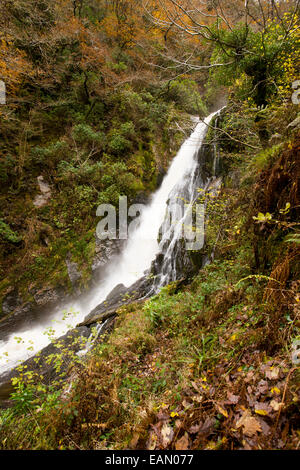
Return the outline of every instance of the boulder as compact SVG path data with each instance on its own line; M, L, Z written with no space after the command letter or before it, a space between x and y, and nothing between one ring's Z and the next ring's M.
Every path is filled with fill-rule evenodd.
M20 295L19 294L17 289L13 289L15 290L10 291L4 298L2 302L2 311L3 315L6 315L14 311L14 310L22 305L23 301Z
M46 205L49 201L51 197L51 189L49 185L44 180L43 176L41 174L37 179L39 187L41 194L36 196L33 202L34 206L38 208L40 208Z
M123 285L125 284L118 284L109 294L106 298L105 301L110 301L125 295L127 291L127 288Z
M150 291L151 281L146 275L128 288L126 288L121 284L115 287L106 298L107 299L90 312L78 326L89 326L95 323L101 322L117 314L118 309L124 305L127 305L133 302L146 298Z

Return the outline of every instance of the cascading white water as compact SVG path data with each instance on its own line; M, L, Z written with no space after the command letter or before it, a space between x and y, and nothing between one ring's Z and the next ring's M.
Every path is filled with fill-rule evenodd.
M38 324L26 331L17 332L9 337L7 341L0 343L0 374L14 367L19 363L27 359L50 343L50 338L58 338L82 321L89 312L103 301L116 285L123 284L128 287L141 278L146 270L150 268L152 262L161 249L158 240L159 231L164 221L168 199L172 200L176 194L180 195L184 194L191 203L195 188L195 177L197 166L196 154L201 146L207 130L207 125L216 113L212 113L204 122L199 122L190 137L185 141L177 155L174 159L160 187L153 195L149 205L145 207L140 216L140 224L130 236L122 253L118 259L113 261L109 267L104 280L95 288L80 302L61 306L48 315L46 323ZM175 228L169 235L173 238L166 255L166 260L171 262L170 257L178 234ZM163 273L159 287L170 278Z

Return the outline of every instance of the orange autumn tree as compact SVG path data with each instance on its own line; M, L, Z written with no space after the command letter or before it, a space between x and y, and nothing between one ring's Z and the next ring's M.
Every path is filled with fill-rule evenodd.
M11 96L16 94L22 80L22 76L25 74L31 74L31 68L30 63L26 59L26 55L21 51L17 49L13 46L12 38L7 35L0 33L0 79L4 81L6 85L8 91Z
M144 32L142 22L143 10L141 6L141 2L130 0L114 0L105 2L105 17L101 24L102 27L108 38L117 43L121 49L133 47Z

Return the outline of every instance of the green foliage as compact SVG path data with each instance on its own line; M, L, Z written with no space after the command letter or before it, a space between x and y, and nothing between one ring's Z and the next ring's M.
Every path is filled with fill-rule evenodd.
M128 66L123 62L121 61L117 63L111 63L107 64L111 67L111 69L118 73L126 72L128 70Z
M123 156L127 157L126 153L127 153L133 148L133 144L131 139L134 139L135 131L134 125L131 121L123 124L118 128L111 129L108 139L108 150L113 154L119 156Z
M147 130L153 132L166 121L166 117L172 112L167 103L159 97L158 92L159 90L154 90L153 94L149 91L143 90L139 93L133 90L131 87L127 86L119 95L114 97L114 100L118 106L120 113L135 122L134 123L136 128L142 131Z
M203 117L207 114L207 110L205 106L199 93L197 83L189 79L177 79L170 82L166 87L167 88L166 92L168 96L172 100L185 111L190 114L195 114Z
M101 132L95 132L90 125L84 124L77 124L77 125L73 127L71 134L72 138L77 142L80 144L85 144L94 143L92 142L103 144L105 141L105 135Z
M255 155L250 164L253 167L259 171L263 170L263 169L267 168L267 166L273 163L278 156L280 152L282 149L282 144L278 144L271 147L269 147L263 150L257 154Z
M284 241L288 243L291 243L300 244L300 234L298 233L294 233L296 234L292 234L288 235Z
M35 407L34 400L35 402L34 388L31 384L27 386L24 382L18 381L14 381L15 385L15 392L12 393L10 398L13 402L13 413L17 415L21 415L27 412Z
M75 179L79 182L90 182L98 179L102 173L103 169L103 162L97 162L95 163L87 161L81 164L75 161L70 162L63 160L57 166L58 175L61 179L66 182Z
M11 154L7 154L9 155L3 155L0 162L0 181L7 183L11 177L13 173L16 164L15 159Z
M259 223L263 223L268 222L272 220L272 215L270 213L262 214L264 213L259 213L257 217L255 216L253 216L253 220L254 220Z
M9 242L15 244L19 243L22 239L22 237L17 234L17 233L13 231L7 223L5 223L3 219L0 219L0 237Z
M215 34L217 44L212 57L212 62L228 64L224 67L218 67L211 72L211 76L220 84L230 85L234 84L236 79L243 78L243 84L240 90L242 99L253 99L258 107L272 102L278 93L285 88L291 89L292 82L297 79L295 73L299 62L296 51L299 46L299 34L297 26L297 16L292 19L286 14L282 22L269 21L263 31L256 31L241 23L232 29L220 30L216 25ZM290 29L290 34L285 33ZM293 23L294 28L290 28Z
M36 146L32 149L31 153L33 158L33 162L37 164L43 164L47 166L52 166L54 162L64 155L67 149L67 145L65 141L60 140L49 145L45 147Z

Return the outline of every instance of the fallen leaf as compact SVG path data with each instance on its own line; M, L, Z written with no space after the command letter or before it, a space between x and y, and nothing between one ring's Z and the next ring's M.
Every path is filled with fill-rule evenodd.
M255 412L257 414L264 416L268 415L267 411L265 410L260 409L256 409Z
M274 411L279 411L280 407L281 409L282 407L284 404L285 403L280 403L275 400L272 400L270 403L270 405Z
M240 396L235 395L233 394L229 391L227 392L228 402L231 404L237 404L239 402Z
M208 417L205 421L203 425L201 427L199 431L200 434L205 434L209 435L214 428L214 427L216 423L216 420L217 419Z
M182 404L186 410L187 409L190 408L192 405L193 404L188 402L184 399L182 403Z
M182 425L182 421L178 419L177 418L175 422L175 426L178 430Z
M165 423L162 428L161 431L162 444L165 449L171 442L173 438L174 434L172 427Z
M165 421L169 420L169 414L165 412L162 410L160 410L157 414L157 419L160 421Z
M269 425L261 418L258 418L260 424L262 429L262 433L265 435L271 434L269 433L271 432L270 429L271 429Z
M255 402L255 397L254 399L253 395L250 395L246 394L247 400L250 407L253 407Z
M244 450L252 450L252 447L245 441L243 441Z
M134 433L133 437L130 442L130 445L131 449L135 449L138 443L140 436L140 434L138 433Z
M146 445L147 450L155 450L157 442L157 435L152 431L150 434L149 440L148 441Z
M260 380L257 386L257 395L263 395L267 393L268 391L268 382L265 380Z
M202 424L198 424L191 426L189 429L189 433L192 434L197 434L201 428Z
M266 377L270 379L270 380L274 380L278 379L279 373L280 372L279 367L270 367L265 373Z
M236 426L238 428L242 427L243 429L242 430L245 435L250 437L254 435L258 432L262 432L261 426L257 419L251 416L250 410L246 410L241 418L237 421Z
M195 383L197 382L191 382L192 385L197 392L200 392L200 390L197 384Z
M178 450L188 450L189 448L189 440L188 435L186 432L183 437L177 441L176 441L175 445L175 449Z
M202 397L201 395L197 396L196 395L192 397L192 399L194 402L201 403L203 399L203 395Z
M244 380L247 384L248 383L253 380L254 374L251 370L250 372L248 372Z
M263 416L267 416L268 414L272 412L272 410L269 404L267 403L260 402L256 402L255 405L255 413Z
M226 410L221 406L218 404L216 404L216 407L219 412L220 413L227 418L228 418L228 414Z

